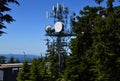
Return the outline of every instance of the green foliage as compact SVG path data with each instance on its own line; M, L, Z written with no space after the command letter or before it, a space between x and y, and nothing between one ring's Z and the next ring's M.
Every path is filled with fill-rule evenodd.
M71 22L72 22L74 32L77 34L77 37L71 40L71 53L67 60L67 66L64 72L64 76L63 76L66 80L67 81L119 81L120 79L119 77L120 73L120 68L119 70L120 64L120 54L119 56L120 48L120 42L119 44L120 38L120 23L119 25L120 19L120 6L114 7L113 4L114 0L108 0L107 7L108 8L98 7L90 7L88 6L84 7L84 9L80 11L80 16L76 16L76 20L72 20ZM95 0L98 1L103 1L101 0Z
M46 66L46 72L47 76L50 81L56 81L59 75L59 71L57 70L59 70L58 66L59 68L58 61L58 55L56 51L55 53L55 51L52 47L52 49L48 51L50 51L50 55L49 53L48 55L45 59L46 64L45 68ZM47 80L46 79L46 81L47 81Z
M16 58L15 63L20 63L20 61L21 60L17 59Z
M12 56L11 56L8 62L9 63L15 63L15 58Z
M42 76L41 78L39 68L40 64L39 63L35 58L32 62L31 69L30 67L31 75L30 77L31 81L41 81L42 80Z
M19 59L16 59L12 56L11 56L8 62L9 63L20 63Z
M40 58L38 59L33 59L31 65L29 66L26 60L23 64L23 67L22 68L18 74L17 81L56 81L54 80L53 80L53 76L50 74L48 70L47 71L48 66L46 66L46 63L44 59Z
M6 57L4 56L0 56L0 64L1 64L5 63Z
M0 35L3 35L1 34L6 33L2 31L3 28L7 28L6 27L4 23L5 22L10 23L14 21L15 21L11 15L10 14L6 14L6 12L11 11L11 8L7 7L9 6L9 3L14 3L18 5L19 5L19 4L17 0L0 0Z
M99 4L105 0L93 0L98 4Z
M19 72L18 74L17 81L30 81L30 66L27 61L24 61L23 64L22 68Z
M58 69L59 65L58 67L58 56L57 52L53 51L55 50L53 48L50 52L50 54L47 59L48 59L49 64L50 62L50 67L49 71L52 76L57 77L59 73L58 72L59 67Z

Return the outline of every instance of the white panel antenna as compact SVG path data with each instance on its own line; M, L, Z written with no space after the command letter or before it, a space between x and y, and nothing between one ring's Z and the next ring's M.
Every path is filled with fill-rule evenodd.
M46 19L50 18L49 17L49 14L47 10L46 12Z

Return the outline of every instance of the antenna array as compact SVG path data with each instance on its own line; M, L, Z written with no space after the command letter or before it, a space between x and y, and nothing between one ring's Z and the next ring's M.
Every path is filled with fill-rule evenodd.
M57 6L54 6L53 4L52 11L53 12L48 13L47 11L46 13L46 17L49 18L49 17L54 19L54 26L50 25L47 25L45 29L46 33L46 36L51 38L47 39L47 43L46 43L48 50L47 49L46 53L47 51L46 56L50 56L51 52L50 54L51 50L54 50L56 55L57 55L58 61L57 60L58 64L59 68L58 67L58 72L61 72L62 68L64 68L65 61L68 54L69 54L68 50L69 52L69 45L70 47L69 41L71 37L71 36L75 36L76 35L72 32L72 28L71 28L72 26L69 27L69 29L67 29L68 19L69 10L68 7L63 7L65 6L57 3Z

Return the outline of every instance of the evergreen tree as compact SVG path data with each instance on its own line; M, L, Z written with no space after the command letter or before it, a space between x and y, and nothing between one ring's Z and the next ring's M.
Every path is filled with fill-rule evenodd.
M42 76L43 81L54 81L52 76L50 72L49 74L50 71L49 70L50 67L49 62L46 62L45 59L38 59L39 63L39 68L40 76Z
M98 4L99 4L105 0L93 0Z
M20 63L20 61L21 60L17 59L16 58L15 63Z
M119 70L120 64L120 54L119 56L120 48L120 42L119 44L120 38L120 23L119 25L120 19L120 6L114 7L113 5L113 1L108 0L109 4L107 2L107 8L99 7L91 7L87 6L81 11L80 12L80 16L76 16L76 20L72 20L73 29L77 36L76 38L71 40L71 50L72 52L68 58L67 62L67 66L65 71L64 73L64 77L65 77L67 81L119 81L120 79L118 76L120 75L120 68ZM99 1L103 1L101 0L96 0Z
M11 56L8 62L9 63L15 63L15 58L12 56Z
M9 3L16 3L18 6L19 4L17 0L0 0L0 35L1 35L6 32L2 31L3 28L7 28L6 27L4 23L5 22L10 23L14 21L15 21L11 15L10 14L6 14L6 11L11 11L11 8L7 6L9 6Z
M41 75L40 70L41 69L40 66L41 66L39 60L35 59L34 60L33 58L32 63L30 70L31 73L30 78L31 81L43 81L43 77L42 76L44 75ZM43 67L44 67L44 66L43 65Z
M49 53L45 60L46 62L46 72L50 80L51 78L51 81L56 81L58 78L60 73L59 60L58 61L59 57L58 59L59 55L58 57L59 53L58 55L57 50L56 52L54 48L51 48L49 51ZM62 68L61 67L61 69L62 69Z
M4 56L0 56L0 64L1 64L5 63L6 57Z
M27 61L24 61L23 64L22 68L19 72L18 74L17 81L31 81L30 78L30 66Z

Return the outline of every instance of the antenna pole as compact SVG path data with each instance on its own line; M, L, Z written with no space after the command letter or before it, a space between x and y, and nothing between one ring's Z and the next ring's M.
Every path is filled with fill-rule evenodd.
M49 15L48 11L46 11L46 19L48 19Z
M23 51L24 57L25 62L26 60L26 55L25 51Z

